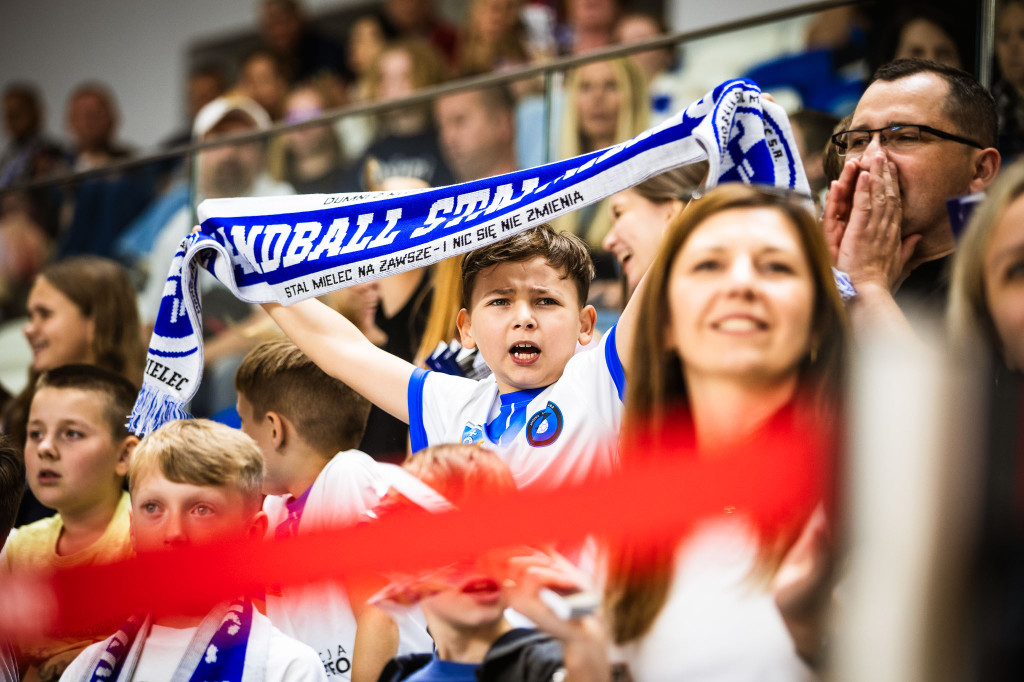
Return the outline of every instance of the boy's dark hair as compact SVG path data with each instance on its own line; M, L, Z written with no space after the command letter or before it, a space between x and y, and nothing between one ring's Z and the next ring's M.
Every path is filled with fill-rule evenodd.
M997 141L998 119L993 97L973 76L959 69L925 59L912 58L896 60L883 65L876 70L871 80L890 82L921 73L931 73L943 79L949 85L949 94L944 106L945 113L957 128L956 134L971 137L986 147L994 147ZM918 123L915 121L906 121L903 123Z
M115 440L122 440L130 435L127 426L128 417L132 411L138 392L137 387L121 375L93 365L66 365L43 372L39 377L35 385L36 397L42 388L67 389L74 389L102 394L106 399L104 415L111 433Z
M14 526L26 483L26 471L23 456L14 446L12 441L0 435L0 545L1 547Z
M347 385L325 373L288 339L266 341L251 350L245 357L235 375L235 388L251 405L254 419L262 419L270 410L280 414L293 423L300 436L319 453L331 454L356 447L362 438L371 404Z
M507 239L471 252L466 255L462 268L462 307L469 309L474 285L479 273L486 269L504 263L524 261L542 255L551 267L562 272L562 279L571 279L577 288L579 307L585 306L588 297L590 283L594 277L595 271L588 247L579 237L567 232L557 232L547 223L518 233Z

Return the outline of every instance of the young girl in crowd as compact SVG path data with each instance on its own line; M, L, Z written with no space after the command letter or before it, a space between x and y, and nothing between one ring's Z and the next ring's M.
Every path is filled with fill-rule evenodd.
M948 318L950 338L964 351L972 346L990 353L995 363L1015 372L1024 371L1024 163L1019 162L1003 170L996 184L989 190L987 198L978 208L958 248L952 277Z
M622 468L648 464L681 421L690 423L681 436L690 444L672 455L714 458L744 445L760 449L777 429L830 427L839 407L847 342L847 324L822 235L809 211L781 196L743 185L725 185L694 201L666 233L661 252L641 288L643 301L626 398L625 444L621 453ZM774 596L769 586L811 510L794 510L799 521L787 530L766 531L744 516L742 506L696 524L684 542L654 550L626 544L612 552L606 598L611 633L635 679L800 679L809 672L796 651L811 655L816 643L788 609L808 602L810 594L824 591L816 573L798 589ZM820 546L824 537L821 514L814 515L810 530ZM656 447L629 448L630 438L642 438Z

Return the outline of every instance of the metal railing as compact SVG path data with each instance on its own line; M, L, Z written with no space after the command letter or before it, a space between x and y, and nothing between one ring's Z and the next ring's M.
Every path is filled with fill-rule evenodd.
M223 136L207 141L200 141L167 149L148 150L145 155L118 161L93 169L40 179L0 188L0 198L6 193L79 183L86 180L121 173L159 162L185 158L206 149L270 139L291 131L330 124L348 116L370 116L405 107L431 102L446 95L508 84L540 76L545 79L545 91L550 91L549 81L554 75L588 63L607 60L661 48L671 47L698 40L774 23L838 7L864 3L857 0L824 0L764 13L695 30L668 34L650 40L598 50L585 54L552 59L541 64L519 67L479 76L464 78L421 89L411 95L393 100L354 104L330 110L319 116L297 123L279 123L261 130Z

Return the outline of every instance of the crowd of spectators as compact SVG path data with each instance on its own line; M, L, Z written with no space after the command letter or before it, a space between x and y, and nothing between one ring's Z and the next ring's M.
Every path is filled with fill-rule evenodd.
M421 509L440 511L521 490L548 491L594 476L642 472L683 452L703 463L786 446L785 437L807 436L822 467L835 472L845 453L846 399L855 345L884 332L930 354L938 342L926 330L942 319L951 348L983 359L991 386L1018 385L1024 365L1024 130L1024 1L1006 0L998 6L994 60L999 78L988 90L973 76L974 52L957 21L930 5L908 5L879 23L855 6L830 10L808 21L801 51L748 67L747 74L786 103L817 209L789 195L734 183L708 190L707 163L671 171L495 246L287 307L243 303L202 272L205 379L190 408L202 420L170 424L139 442L118 420L142 375L146 342L160 311L169 263L203 199L418 189L469 181L602 149L629 139L684 107L694 80L681 50L662 48L580 65L557 77L554 94L530 79L395 105L419 90L449 81L656 37L667 31L662 17L630 12L617 0L568 0L560 13L543 1L469 0L462 26L449 25L429 0L388 0L351 20L345 37L324 33L296 0L264 0L257 5L260 45L231 70L204 63L189 73L185 107L190 125L165 136L162 145L204 144L186 159L102 169L139 153L116 136L120 114L113 91L101 82L80 83L66 100L67 145L49 136L38 88L14 81L2 93L7 146L0 155L0 324L23 320L31 355L24 385L0 389L0 532L15 525L0 562L1 575L83 565L217 540L278 539ZM270 679L433 680L498 679L813 679L829 666L827 613L841 613L842 547L835 541L844 520L830 491L769 528L733 505L654 547L638 540L515 551L407 579L267 591L265 608L244 597L230 606L252 641L265 630L264 671ZM0 644L0 673L52 680L98 677L117 623L99 623L90 631ZM216 646L221 610L145 615L128 637L127 681L168 665L204 666L187 642ZM457 340L475 354L473 379L422 370L433 353ZM554 615L562 599L542 587L591 599L572 617ZM379 103L370 113L321 119L340 106ZM278 125L295 126L263 139L228 140ZM557 433L539 445L534 439L557 414Z

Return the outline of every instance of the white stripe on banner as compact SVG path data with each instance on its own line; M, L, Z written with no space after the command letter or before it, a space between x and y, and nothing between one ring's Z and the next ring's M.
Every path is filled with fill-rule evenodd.
M202 230L183 240L172 262L148 354L143 386L128 427L142 436L168 420L187 417L182 407L194 396L201 378L203 361L200 297L195 282L199 262L241 300L256 303L275 301L287 304L360 283L418 268L485 246L603 199L670 169L704 160L709 162L708 186L733 180L810 191L787 118L780 106L762 100L759 88L751 81L735 80L724 83L672 118L626 142L568 160L462 184L419 191L206 200L198 207Z

